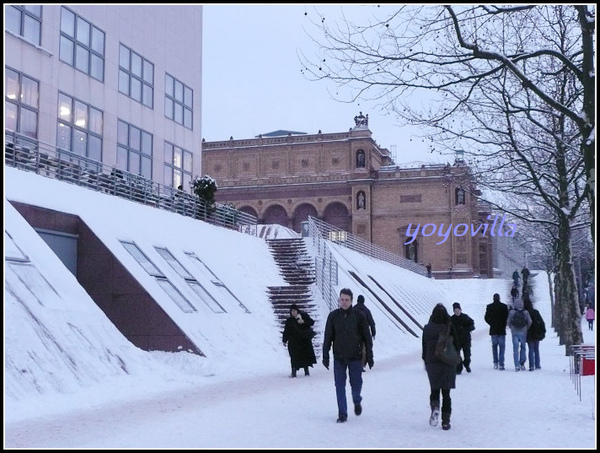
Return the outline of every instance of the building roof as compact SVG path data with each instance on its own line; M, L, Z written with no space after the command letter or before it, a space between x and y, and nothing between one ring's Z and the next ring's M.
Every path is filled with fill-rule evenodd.
M280 136L297 135L305 135L308 133L304 132L295 131L283 130L278 130L267 133L261 134L256 138L265 137L276 137Z

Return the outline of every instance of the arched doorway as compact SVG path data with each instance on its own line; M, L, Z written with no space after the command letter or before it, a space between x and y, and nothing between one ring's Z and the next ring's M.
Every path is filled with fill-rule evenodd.
M351 232L351 221L349 212L346 206L339 202L333 202L326 207L324 211L323 220L327 223L347 232Z
M243 206L238 209L240 211L246 213L255 217L258 218L258 215L256 210L251 206L245 205L247 206Z
M276 224L284 226L289 228L289 219L285 208L280 205L276 204L268 207L264 214L262 219L262 223L267 224Z
M298 206L295 211L293 217L293 229L297 232L301 233L301 223L308 220L309 216L317 217L317 212L316 208L312 205L308 203L305 203Z

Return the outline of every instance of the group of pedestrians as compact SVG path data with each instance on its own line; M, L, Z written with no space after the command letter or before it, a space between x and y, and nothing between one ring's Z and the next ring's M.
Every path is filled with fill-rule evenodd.
M356 306L352 306L353 294L349 288L342 288L339 294L338 308L329 313L325 327L322 357L322 363L328 371L331 364L329 350L333 350L333 370L338 412L337 423L345 423L348 417L348 408L345 381L349 380L355 416L362 413L362 398L363 374L367 366L374 367L373 343L376 333L375 323L371 313L364 303L364 296L358 295ZM471 374L471 333L475 328L474 320L462 311L460 303L456 302L452 304L453 312L451 316L442 303L436 304L422 334L422 356L430 387L430 424L437 427L441 413L442 430L449 430L452 407L450 392L456 385L456 375L465 371ZM492 302L486 306L484 319L488 325L492 344L493 369L505 370L506 328L511 330L515 371L525 370L525 364L529 359L529 371L541 369L539 349L539 343L545 336L545 324L538 310L534 309L529 295L514 298L511 309L501 301L500 295L495 293ZM292 305L283 336L284 344L288 343L292 369L292 377L296 377L296 371L303 368L308 376L308 368L316 362L312 342L307 335L302 335L302 329L311 328L314 322L310 316ZM440 334L449 332L458 355L462 355L458 364L448 364L440 359L436 351Z
M522 298L514 298L510 309L501 300L500 295L496 293L493 297L493 302L487 305L484 319L489 326L489 334L491 338L493 363L494 369L505 370L505 356L507 327L510 329L513 349L513 358L515 371L521 371L526 370L525 363L529 360L529 371L540 370L541 366L539 347L539 342L545 338L546 329L544 321L539 311L535 309L529 295L525 294Z

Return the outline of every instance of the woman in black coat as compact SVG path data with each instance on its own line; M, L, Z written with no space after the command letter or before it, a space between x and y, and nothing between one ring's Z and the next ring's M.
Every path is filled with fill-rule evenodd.
M430 424L433 426L437 426L440 409L440 390L442 395L442 404L441 408L442 416L442 427L445 431L450 429L451 402L450 390L455 388L456 374L457 371L456 366L446 364L438 359L435 355L435 351L438 338L440 332L445 332L449 325L455 348L459 351L459 344L454 327L452 325L448 311L443 304L439 303L433 309L432 314L428 322L423 329L422 340L422 358L424 361L431 389L430 400L431 411Z
M312 343L312 338L314 335L312 328L314 321L307 313L300 311L295 303L290 306L290 316L286 321L282 338L283 344L288 346L288 351L290 356L292 373L289 377L296 377L297 370L303 368L306 376L310 375L309 374L308 366L312 367L316 362L316 358Z

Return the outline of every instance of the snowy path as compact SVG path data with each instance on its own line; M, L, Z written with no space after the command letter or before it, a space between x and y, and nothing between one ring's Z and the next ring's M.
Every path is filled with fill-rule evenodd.
M581 403L569 377L569 361L552 333L541 344L542 370L534 372L511 372L512 346L507 336L507 371L492 370L490 339L482 325L473 336L473 373L457 376L457 388L452 391L453 402L452 429L446 432L428 425L428 383L419 352L374 363L376 367L364 374L363 413L359 418L351 413L347 424L335 424L337 413L332 372L317 364L309 377L291 379L284 373L228 383L207 384L138 402L112 405L81 412L12 423L5 426L5 447L12 448L397 448L593 448L595 444L595 427L593 399L595 381L585 378Z

